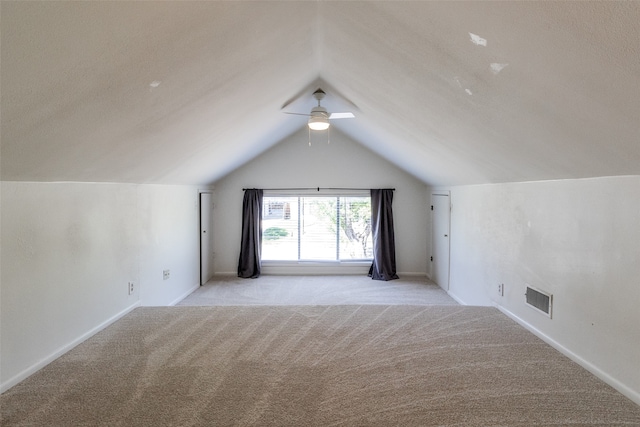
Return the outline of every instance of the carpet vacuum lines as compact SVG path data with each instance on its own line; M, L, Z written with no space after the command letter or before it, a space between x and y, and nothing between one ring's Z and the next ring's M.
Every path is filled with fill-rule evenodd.
M640 407L494 308L451 305L303 305L295 306L140 307L136 309L0 396L0 423L4 426L409 426L539 426L546 425L617 426L640 426Z

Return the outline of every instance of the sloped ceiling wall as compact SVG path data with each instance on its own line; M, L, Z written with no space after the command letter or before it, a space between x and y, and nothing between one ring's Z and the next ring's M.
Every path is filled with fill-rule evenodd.
M332 125L426 183L440 185L504 182L640 174L640 2L38 2L1 2L1 174L3 180L117 182L196 184L212 183L306 125L304 116L283 115L282 110L307 113L314 104L311 93L320 86L329 94L323 104L331 111L353 110L356 119L335 121Z

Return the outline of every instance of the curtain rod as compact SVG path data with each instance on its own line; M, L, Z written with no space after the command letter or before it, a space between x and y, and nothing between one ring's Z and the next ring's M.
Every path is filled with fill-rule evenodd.
M308 188L267 188L261 190L270 191L299 191L318 190L316 191L325 190L358 190L356 191L365 190L370 190L370 188L329 188L313 187ZM386 188L383 190L388 190L395 191L395 188ZM243 191L249 190L249 188L242 188ZM258 189L256 188L250 188L253 189Z

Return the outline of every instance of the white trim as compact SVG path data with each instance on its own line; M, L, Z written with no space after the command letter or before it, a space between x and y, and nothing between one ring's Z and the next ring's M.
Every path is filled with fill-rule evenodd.
M358 271L354 268L352 273L348 272L338 271L334 269L330 271L326 266L318 273L312 273L316 269L305 267L301 267L299 273L276 273L272 272L266 273L264 271L264 265L262 269L262 274L267 275L296 275L300 276L311 275L315 276L320 275L332 276L333 275L366 275L371 264L372 263L368 263L363 270ZM400 278L408 276L413 277L422 277L426 280L429 280L427 275L423 272L397 272L397 274ZM214 273L214 277L222 277L237 276L237 272L218 272Z
M261 268L261 273L267 275L367 275L372 262L363 263L359 262L350 263L328 262L294 262L292 263L283 263L263 264Z
M397 272L397 274L400 278L401 279L406 276L413 277L421 277L425 279L431 281L425 272Z
M202 285L198 284L195 285L180 296L170 303L169 302L168 306L174 306L178 303L184 299L196 290Z
M61 347L48 356L17 374L0 385L0 393L3 393L27 378L50 363L86 340L104 329L123 317L136 308L140 306L140 302L139 301L103 322L80 336L69 343Z
M496 308L509 317L564 355L584 368L634 402L640 406L640 392L636 391L610 375L601 369L564 346L533 326L502 306L495 304Z
M447 291L446 291L448 295L461 305L469 305L465 302L455 294L449 290Z

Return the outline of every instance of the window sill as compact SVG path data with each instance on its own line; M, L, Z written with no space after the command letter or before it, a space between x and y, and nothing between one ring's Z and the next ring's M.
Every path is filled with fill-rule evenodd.
M356 261L350 262L328 261L263 261L261 270L262 274L282 275L352 275L367 274L371 265L371 261Z

